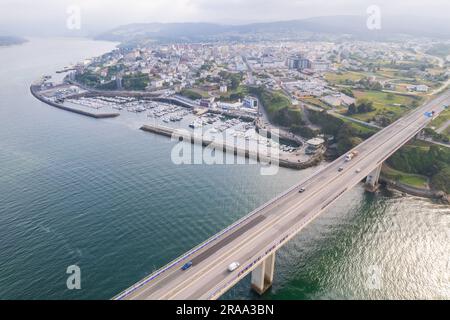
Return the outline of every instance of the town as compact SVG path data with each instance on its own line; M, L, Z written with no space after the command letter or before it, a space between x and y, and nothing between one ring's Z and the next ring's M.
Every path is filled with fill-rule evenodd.
M323 159L334 159L445 89L449 82L449 62L435 51L440 46L431 40L409 40L405 42L325 41L271 41L241 42L150 44L146 42L131 46L123 45L101 56L87 59L57 72L64 75L63 81L56 83L47 75L35 87L41 97L67 110L97 117L117 117L134 119L142 130L165 135L171 134L177 129L202 129L201 136L211 142L228 141L231 135L238 145L248 147L250 141L256 141L256 145L277 149L280 165L300 169L315 165ZM421 133L420 140L450 147L449 115L447 110ZM417 187L425 186L427 178L410 177L406 174L400 178L394 168L386 167L384 173L404 182L414 180ZM262 137L262 133L267 133L270 138Z

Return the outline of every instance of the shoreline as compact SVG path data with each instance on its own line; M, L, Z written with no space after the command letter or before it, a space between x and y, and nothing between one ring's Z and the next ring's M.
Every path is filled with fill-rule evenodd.
M450 196L444 192L430 189L419 188L407 185L390 179L382 175L381 175L379 179L381 183L385 186L387 190L391 189L408 194L414 196L431 199L439 200L446 204L450 204Z
M274 159L257 151L252 151L247 149L221 143L195 136L189 133L188 135L179 132L175 129L168 127L143 124L139 129L143 131L149 132L171 138L174 135L181 139L187 139L192 143L219 150L225 153L231 153L236 156L240 156L260 162L276 163L281 167L299 170L304 169L318 165L323 159L324 154L320 153L303 162L286 159ZM380 182L384 184L387 189L392 189L415 196L431 199L439 200L445 203L450 203L450 196L442 191L433 190L411 186L392 180L385 176L380 176ZM30 85L30 91L35 98L47 104L60 109L82 115L98 119L119 117L120 113L95 113L70 107L48 100L39 94L38 85ZM167 98L156 97L152 94L139 92L133 92L132 94L128 93L128 96L133 96L158 101L163 101L177 104L178 105L182 104L173 99ZM80 96L94 96L101 93L91 89L87 92L78 95ZM100 92L105 95L116 95L122 92L112 91L105 91ZM257 122L256 127L260 131L265 131L270 134L270 129L263 128L259 127ZM291 137L287 137L281 134L278 138L288 140L296 140Z

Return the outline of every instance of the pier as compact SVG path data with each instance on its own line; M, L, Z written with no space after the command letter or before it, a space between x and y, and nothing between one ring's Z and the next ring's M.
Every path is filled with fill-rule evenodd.
M45 98L40 94L39 93L39 89L38 91L39 86L33 85L30 88L31 94L37 99L47 104L57 108L71 112L90 117L99 119L102 118L112 118L116 117L120 115L119 113L96 113L83 110L71 107L66 106L62 104L51 101Z
M182 130L165 126L145 124L140 129L144 131L169 137L174 137L174 138L213 149L221 151L225 153L231 153L237 156L241 156L271 165L280 165L278 166L294 169L304 169L318 164L322 159L322 154L313 155L308 161L301 161L291 154L289 159L283 158L277 154L276 157L271 156L267 151L267 148L262 150L267 152L260 152L259 150L252 150L235 145L228 145L223 141L217 141L196 135L186 130Z

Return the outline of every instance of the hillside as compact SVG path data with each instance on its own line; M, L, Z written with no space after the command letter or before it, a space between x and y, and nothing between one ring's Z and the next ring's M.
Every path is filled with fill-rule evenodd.
M212 23L144 23L121 26L97 36L97 39L126 42L147 39L163 42L172 41L183 41L183 42L229 40L312 39L331 37L349 36L356 39L375 40L400 39L406 36L423 36L448 39L450 35L450 23L436 19L432 21L425 19L418 20L413 17L383 17L381 30L369 30L366 25L367 16L326 16L298 20L258 23L239 25L224 25Z
M9 36L0 36L0 46L6 46L20 44L27 42L27 40L23 38L19 37Z

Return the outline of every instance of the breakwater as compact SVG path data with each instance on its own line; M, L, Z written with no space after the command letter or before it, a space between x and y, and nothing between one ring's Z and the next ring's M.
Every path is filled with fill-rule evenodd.
M229 145L222 141L215 141L201 136L197 136L185 130L179 130L165 126L153 125L143 125L140 129L144 131L178 139L194 144L198 144L203 146L239 156L274 165L278 164L279 166L294 169L304 169L318 164L322 159L322 155L318 154L305 161L301 161L298 159L284 159L277 156L273 157L266 152L260 152L257 150L252 150L234 145Z
M49 100L40 95L38 90L39 86L34 86L33 84L30 88L31 94L37 99L47 104L60 109L75 113L82 115L91 117L96 118L111 118L116 117L120 115L119 113L95 113L79 109L66 106Z

